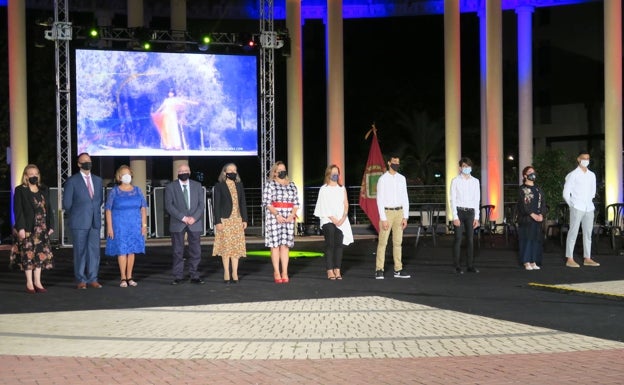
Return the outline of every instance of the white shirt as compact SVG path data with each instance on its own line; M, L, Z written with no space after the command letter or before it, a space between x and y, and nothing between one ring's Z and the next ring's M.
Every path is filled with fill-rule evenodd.
M320 188L314 212L314 216L319 217L321 228L324 224L331 223L330 216L337 218L342 218L345 213L345 198L346 190L344 186L334 185L336 186L329 186L326 184ZM352 231L348 217L347 217L341 226L336 227L343 233L343 245L348 245L354 242Z
M475 215L475 220L479 220L480 216L480 187L479 180L471 175L467 178L464 177L461 173L451 180L450 195L450 201L451 211L453 214L453 219L458 219L458 212L457 207L470 208L474 209Z
M563 198L569 206L582 211L587 212L595 210L593 199L596 194L596 178L594 173L588 169L584 172L580 166L566 175L563 193Z
M377 204L380 220L384 221L388 220L385 213L385 208L389 208L402 207L404 220L409 218L409 201L408 197L406 179L404 176L397 172L393 176L388 170L378 179L377 186Z

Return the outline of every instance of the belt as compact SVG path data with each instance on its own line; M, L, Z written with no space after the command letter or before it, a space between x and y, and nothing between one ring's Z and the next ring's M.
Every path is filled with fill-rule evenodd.
M289 202L272 202L271 205L272 206L276 208L293 208L294 206L294 204Z
M399 207L386 207L383 209L388 210L394 211L398 210L402 210L404 208L401 206Z
M460 211L474 211L474 208L461 207L457 207L457 210Z

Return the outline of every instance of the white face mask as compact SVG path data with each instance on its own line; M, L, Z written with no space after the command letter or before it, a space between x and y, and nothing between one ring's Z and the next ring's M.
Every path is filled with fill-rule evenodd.
M462 168L462 173L466 175L467 175L471 174L472 168L470 167L466 167Z
M584 159L580 161L580 165L583 167L587 168L589 166L590 162L589 160L584 160Z
M132 180L132 178L130 174L125 174L121 176L121 182L125 184L130 184Z

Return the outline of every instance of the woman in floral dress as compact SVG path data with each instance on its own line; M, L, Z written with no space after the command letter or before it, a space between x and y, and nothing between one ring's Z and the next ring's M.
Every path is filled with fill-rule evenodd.
M274 283L289 283L288 271L289 249L294 246L295 223L297 218L297 212L300 205L297 187L288 177L285 164L279 160L271 168L263 193L263 205L266 209L265 222L265 245L271 249L271 259L274 270Z
M213 211L215 223L215 239L213 249L213 256L221 256L224 268L224 284L238 283L239 278L238 274L239 258L246 257L245 229L247 228L247 211L244 187L234 163L228 163L222 169L213 191Z
M40 175L38 167L32 163L25 167L22 177L22 184L15 188L14 197L14 215L15 219L14 232L14 241L10 256L10 263L12 267L17 266L25 272L26 282L26 292L30 294L47 292L41 281L42 269L49 269L53 267L52 261L53 255L51 251L49 235L53 232L53 213L50 206L49 189L40 183Z

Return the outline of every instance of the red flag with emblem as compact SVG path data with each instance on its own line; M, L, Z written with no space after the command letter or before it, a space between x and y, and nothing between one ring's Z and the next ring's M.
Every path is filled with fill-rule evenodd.
M376 133L377 129L373 123L371 130L366 133L365 140L372 132L372 141L365 170L362 180L359 201L359 205L368 217L371 223L379 234L379 215L376 198L377 198L377 182L379 178L386 170L386 168L381 150L380 149Z

